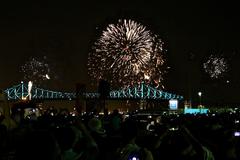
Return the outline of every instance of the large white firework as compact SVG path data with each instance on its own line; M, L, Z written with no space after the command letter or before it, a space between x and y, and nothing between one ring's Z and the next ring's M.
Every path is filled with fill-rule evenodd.
M50 71L50 67L48 63L46 61L46 57L41 58L36 58L32 57L34 58L30 58L25 64L21 66L21 72L24 74L23 77L25 81L31 81L35 84L39 85L44 81L50 79L50 75L49 77Z
M93 50L89 53L88 62L88 68L89 74L94 80L101 79L105 79L109 81L113 86L124 86L133 84L139 82L145 81L149 82L153 82L158 85L162 87L163 76L165 71L163 66L165 63L163 53L164 53L163 44L162 40L158 36L154 34L144 26L132 20L120 20L115 24L109 24L100 37L93 46Z
M206 62L204 63L203 64L204 71L211 77L209 78L216 79L223 77L227 72L229 68L229 66L227 60L221 55L217 56L219 55L210 55Z

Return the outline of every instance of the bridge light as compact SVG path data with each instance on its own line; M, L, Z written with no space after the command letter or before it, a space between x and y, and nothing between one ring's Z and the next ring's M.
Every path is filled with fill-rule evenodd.
M26 97L22 97L22 100L25 101L28 99Z

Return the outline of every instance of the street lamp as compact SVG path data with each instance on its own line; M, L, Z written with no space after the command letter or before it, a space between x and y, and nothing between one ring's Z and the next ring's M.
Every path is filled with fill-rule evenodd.
M202 92L198 92L199 100L199 105L201 108L201 100Z

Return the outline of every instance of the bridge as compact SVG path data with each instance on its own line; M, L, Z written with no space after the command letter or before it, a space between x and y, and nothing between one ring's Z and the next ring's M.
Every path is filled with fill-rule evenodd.
M35 86L30 83L26 83L22 82L20 84L16 85L13 86L4 90L4 92L7 96L8 101L9 100L14 100L35 99L66 99L71 100L76 99L76 93L68 92L63 92L55 91L39 88ZM168 100L172 99L183 100L183 96L178 95L162 91L150 86L150 85L143 83L141 83L131 87L126 87L119 90L114 90L110 91L108 98L111 99L147 99L164 100ZM97 98L101 95L98 93L93 93L85 92L87 93L83 93L84 98Z

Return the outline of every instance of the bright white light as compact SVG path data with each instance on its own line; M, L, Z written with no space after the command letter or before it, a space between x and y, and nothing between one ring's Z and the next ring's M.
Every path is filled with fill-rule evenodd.
M28 84L28 92L29 100L31 100L31 95L32 85L33 85L32 81L29 81Z
M45 75L46 79L50 79L49 75L47 74Z
M201 98L202 95L202 92L198 92L198 94Z
M149 75L144 74L144 79L149 80L150 79Z
M234 132L234 136L240 136L240 132Z

